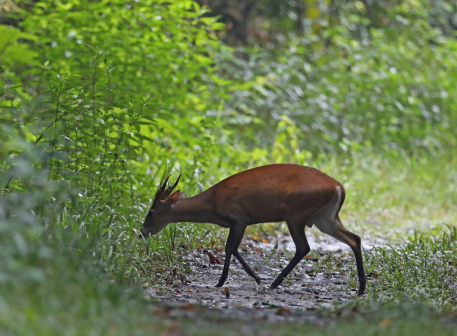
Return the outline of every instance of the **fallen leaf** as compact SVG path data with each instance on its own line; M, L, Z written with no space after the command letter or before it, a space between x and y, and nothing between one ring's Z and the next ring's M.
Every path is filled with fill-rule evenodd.
M190 289L186 290L186 292L193 292L191 291L193 290Z
M279 308L277 312L275 313L278 315L290 315L291 313L292 312L288 309L284 308Z
M189 305L186 305L179 307L179 309L184 310L195 310L196 308L196 306L192 304L187 304Z
M205 250L205 251L208 256L210 260L210 263L213 264L221 264L221 260L213 255L209 251Z
M387 318L385 319L379 323L379 326L384 327L388 326L388 324L389 326L391 321L390 318Z

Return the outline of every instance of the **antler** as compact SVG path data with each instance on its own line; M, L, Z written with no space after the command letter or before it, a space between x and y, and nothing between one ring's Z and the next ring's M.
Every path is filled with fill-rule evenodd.
M180 179L181 175L181 173L175 183L171 186L168 182L169 178L172 174L171 174L169 175L168 175L163 184L160 188L156 195L155 201L153 202L155 203L159 201L163 201L167 199L169 197L173 190L177 185ZM165 191L165 189L167 186L168 183L168 187Z
M165 191L165 188L167 184L169 177L173 174L169 174L166 179L163 185L161 186L160 191L163 191L161 192Z
M181 175L181 173L178 178L174 184L173 186L169 186L168 190L171 192L177 185L180 179Z

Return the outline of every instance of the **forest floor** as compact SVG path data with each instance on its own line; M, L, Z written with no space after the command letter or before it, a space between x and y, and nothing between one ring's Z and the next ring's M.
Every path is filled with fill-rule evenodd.
M361 236L368 283L365 296L357 296L358 283L356 267L353 254L349 247L314 228L306 229L306 234L311 251L292 271L279 287L271 291L270 286L294 255L295 247L289 234L283 227L277 226L248 231L240 247L241 255L261 279L260 286L247 274L236 259L232 258L228 277L223 288L214 288L221 275L225 256L223 235L212 242L196 249L189 248L184 244L175 247L173 269L163 269L154 282L143 284L143 293L154 308L153 316L158 316L166 329L164 334L179 335L294 335L300 334L326 336L359 334L400 336L405 335L457 335L457 315L455 311L455 245L457 233L453 227L436 224L421 217L417 220L407 219L384 226L384 219L364 221L349 221L348 227Z
M232 258L228 279L222 288L214 287L222 272L225 253L222 248L214 248L210 251L202 250L183 252L182 258L190 273L183 275L177 275L160 286L152 288L145 284L144 288L146 295L171 311L173 316L193 317L202 306L207 306L227 318L236 318L248 320L265 320L269 322L295 322L319 324L326 322L326 318L315 310L322 307L333 309L355 299L357 286L356 279L349 279L349 268L355 268L350 248L329 236L308 234L308 240L312 250L279 287L273 290L268 288L279 273L289 262L295 249L291 237L284 233L281 238L245 239L240 247L242 256L261 278L261 284L257 285L253 279L248 276L238 261ZM338 269L327 274L319 264L330 255L332 262L340 263ZM366 240L363 245L365 251L382 243L378 240L372 241Z

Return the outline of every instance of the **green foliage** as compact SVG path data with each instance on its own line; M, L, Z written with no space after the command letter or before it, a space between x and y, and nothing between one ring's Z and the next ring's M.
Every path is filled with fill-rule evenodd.
M203 136L194 139L193 135L204 133L213 127L214 119L205 117L206 110L218 109L218 103L211 103L209 97L216 94L224 83L214 75L213 55L220 47L214 36L209 33L215 24L215 19L200 18L204 11L191 1L164 5L159 1L145 1L133 4L119 1L107 5L88 1L55 1L35 4L32 10L22 13L25 19L21 24L26 32L36 40L28 54L45 61L43 67L33 67L22 73L29 79L26 86L19 88L7 86L2 103L1 123L20 123L23 136L39 145L45 145L50 158L46 163L52 178L70 180L83 188L89 187L89 193L114 203L127 193L132 197L133 184L145 177L131 163L143 160L145 151L153 157L156 165L151 170L156 172L168 158L173 158L175 143L183 147L189 145L194 150L198 147L210 150L214 139ZM19 101L33 112L24 117L18 107ZM7 52L14 51L12 47L25 49L25 44L15 43ZM15 34L10 41L18 40ZM7 83L13 79L5 76ZM194 164L197 158L188 161ZM156 155L171 152L167 155Z
M241 59L217 40L214 31L222 28L215 18L202 16L208 11L189 0L166 2L158 0L124 1L55 0L31 3L11 18L19 27L0 25L0 84L0 257L0 326L9 334L82 334L145 333L146 328L161 333L169 324L152 317L155 308L143 301L139 290L126 291L127 285L145 280L158 284L164 281L181 281L179 276L189 271L180 260L180 249L194 249L215 240L221 246L224 236L219 231L200 224L171 225L150 240L135 239L157 185L166 173L183 173L180 190L192 196L217 181L246 168L274 162L292 162L317 166L343 182L349 191L343 217L360 230L385 235L394 231L401 236L425 216L432 222L455 219L455 159L448 154L455 149L456 106L455 41L436 32L428 21L431 15L425 1L400 3L382 13L388 18L402 17L381 27L363 18L360 2L345 1L347 18L329 19L326 26L319 10L309 17L309 36L291 38L283 49L241 49ZM385 287L414 296L414 279L424 280L418 286L428 296L439 295L436 306L447 307L455 298L432 278L436 275L452 278L451 266L441 273L437 263L452 261L455 237L434 241L416 240L397 251L381 249L369 259L369 267L381 276L374 291ZM395 320L391 332L399 334L427 309L420 310L410 321ZM412 264L420 276L397 279L392 274ZM435 315L418 326L432 334L440 324ZM365 218L386 224L382 230L368 226ZM421 260L436 266L428 277ZM389 313L375 314L376 325ZM365 331L371 316L359 323ZM351 322L343 321L340 328L351 328ZM372 334L383 330L374 326ZM198 327L190 332L203 333Z
M327 43L318 35L311 35L294 40L278 52L246 48L247 60L230 58L225 64L237 81L249 81L243 85L236 84L232 86L233 94L229 109L224 114L234 126L248 136L253 146L271 147L276 141L291 144L285 148L290 152L306 150L316 154L341 152L362 146L382 150L388 147L405 150L409 153L425 149L434 153L452 148L456 145L452 130L456 127L455 78L450 70L456 67L456 41L441 36L428 26L423 27L419 24L405 26L394 37L385 29L371 29L371 39L352 38L350 31L341 25L326 30ZM284 132L285 123L292 125L293 129ZM282 134L292 134L285 138Z
M298 36L318 33L322 39L332 29L336 26L341 26L350 31L352 36L364 39L369 37L371 28L387 30L391 36L396 36L407 24L418 27L429 26L446 36L454 37L457 28L456 5L454 1L446 0L437 1L433 0L419 0L413 1L395 0L391 1L351 0L340 1L318 0L293 0L280 2L273 0L258 1L249 17L236 19L248 21L249 30L244 38L261 45L266 46L272 43L281 45ZM219 14L220 3L224 3L229 8L223 11L223 19L236 22L231 14L236 8L236 3L220 0L200 1L207 4Z
M373 236L388 240L392 240L412 233L412 230L427 231L432 227L446 223L454 223L455 214L454 210L456 201L457 175L454 158L445 154L434 156L432 160L428 155L421 157L410 157L392 150L388 153L381 155L362 150L358 152L354 151L352 157L346 160L336 159L325 160L320 166L322 170L332 175L344 184L346 189L346 200L342 210L343 220L350 222L355 232L360 232L361 236Z
M15 63L30 63L34 61L36 54L29 49L27 45L22 43L18 43L18 39L26 39L32 41L36 41L36 36L24 33L20 30L16 28L12 27L8 27L5 25L0 25L0 33L2 37L2 41L0 41L0 56L2 60L2 67L11 66ZM1 70L5 71L5 67Z
M6 148L20 148L27 151L27 155L22 155L10 161L11 168L0 175L0 181L3 186L11 178L19 179L22 190L9 190L0 195L0 334L5 335L32 335L67 334L71 335L94 334L145 334L142 330L134 331L137 323L150 323L158 333L165 328L151 315L153 308L145 304L139 290L135 289L126 291L127 285L120 276L114 284L106 273L106 264L100 253L101 232L95 232L89 228L81 227L75 232L66 226L72 221L68 210L77 206L77 197L67 183L60 183L49 180L47 172L36 168L35 163L45 159L46 154L40 152L13 130L2 127L1 134L9 139L4 144ZM132 320L131 314L138 316L147 312L142 318Z
M457 289L455 282L455 275L457 271L457 256L456 252L457 236L457 228L451 225L447 228L436 228L435 232L440 232L439 237L430 230L426 234L416 231L401 246L387 245L380 247L376 247L364 253L364 259L368 283L366 297L363 301L368 302L373 299L392 303L403 301L406 297L410 299L428 303L436 309L442 311L456 311ZM315 273L321 272L328 273L337 271L344 274L349 270L349 282L346 290L353 290L357 287L354 261L352 257L346 258L330 253L317 261L314 268Z
M106 259L111 273L137 277L138 273L149 274L152 261L159 255L158 251L144 255L144 244L134 242L144 212L162 176L174 166L184 173L183 181L188 194L204 188L197 178L209 167L222 164L220 156L228 150L223 147L228 138L217 113L222 105L209 97L224 96L223 86L227 83L215 75L214 53L222 48L211 31L219 26L214 18L201 18L206 11L189 0L166 5L160 1L144 1L133 4L123 1L106 4L87 1L54 1L46 3L40 2L21 14L23 18L21 24L27 35L14 28L1 27L9 32L7 54L15 57L14 51L21 48L27 51L22 60L39 59L44 63L40 66L33 62L27 67L10 66L2 78L5 84L1 102L0 121L8 132L2 133L1 168L5 178L1 186L5 193L27 191L30 186L24 182L22 171L17 169L16 160L26 158L43 176L56 181L65 181L80 190L73 203L65 205L65 219L59 226L77 232L81 231L91 236L104 235L98 250ZM202 228L189 227L187 234L192 237L198 236ZM17 39L28 38L36 42L28 46ZM175 250L175 244L171 244L164 252ZM163 248L157 239L156 248L162 252Z
M373 279L370 283L369 289L376 294L398 296L398 293L406 293L410 297L417 299L425 299L439 308L455 309L457 298L457 288L455 282L455 275L457 271L457 231L455 227L450 227L451 232L442 234L439 238L431 238L416 232L410 241L399 247L376 248L365 254L368 273Z

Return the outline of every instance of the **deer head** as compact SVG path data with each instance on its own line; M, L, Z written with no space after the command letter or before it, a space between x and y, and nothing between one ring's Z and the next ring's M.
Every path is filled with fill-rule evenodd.
M172 186L168 184L168 188L166 190L168 180L171 175L170 173L161 187L159 184L159 189L156 193L153 203L146 216L140 236L144 237L148 237L157 233L167 226L170 222L168 220L171 208L179 199L183 198L183 194L178 190L173 193L174 188L176 187L180 179L181 174Z

